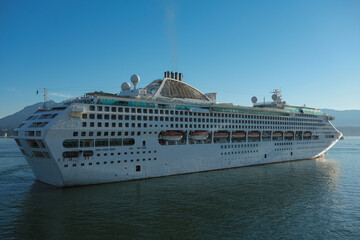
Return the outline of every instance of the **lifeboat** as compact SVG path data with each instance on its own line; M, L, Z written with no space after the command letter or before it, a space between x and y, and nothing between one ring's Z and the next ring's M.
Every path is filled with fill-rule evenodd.
M235 138L244 138L246 135L247 134L243 131L239 131L235 132L232 132L232 137Z
M281 137L282 136L282 132L273 132L272 136L273 135L274 136Z
M225 131L218 131L220 132L215 132L214 135L215 138L227 138L229 135L229 133Z
M291 137L295 134L293 132L289 131L290 132L285 132L285 136L287 137Z
M259 137L260 135L260 133L256 131L252 132L249 132L248 135L250 137Z
M177 131L166 131L162 133L162 137L160 137L164 140L171 141L178 141L182 139L183 138L183 134L181 132Z
M311 136L311 132L304 132L304 136Z
M209 134L208 132L204 131L193 131L190 135L190 137L194 140L206 140L208 138Z

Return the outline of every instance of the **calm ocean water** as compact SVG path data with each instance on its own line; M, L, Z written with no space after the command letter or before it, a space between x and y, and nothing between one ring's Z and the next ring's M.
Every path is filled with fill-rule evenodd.
M293 162L177 176L146 180L62 189L56 188L36 181L31 170L12 139L0 139L0 239L360 239L360 137L349 137L334 146L324 159Z

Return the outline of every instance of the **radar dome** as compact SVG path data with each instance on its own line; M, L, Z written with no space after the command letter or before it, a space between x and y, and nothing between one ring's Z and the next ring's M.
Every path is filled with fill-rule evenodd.
M273 101L276 101L278 98L277 94L273 94L272 97Z
M131 84L127 82L123 82L125 83L122 83L121 87L122 91L125 91L130 90L131 86Z
M140 80L140 78L137 74L133 74L135 75L132 75L130 79L134 86L134 89L136 89L136 87Z
M258 100L256 96L253 96L251 99L252 103L255 104L256 104Z

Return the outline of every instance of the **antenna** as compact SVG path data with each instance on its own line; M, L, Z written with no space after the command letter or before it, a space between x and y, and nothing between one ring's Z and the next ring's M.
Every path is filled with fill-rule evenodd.
M48 89L44 88L44 106L43 107L45 111L46 108L46 104L47 94L47 90Z

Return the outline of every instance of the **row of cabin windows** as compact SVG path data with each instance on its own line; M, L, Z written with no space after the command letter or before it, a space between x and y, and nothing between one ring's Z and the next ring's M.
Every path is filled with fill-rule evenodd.
M37 136L37 137L41 136L41 131L25 131L25 136Z
M98 131L97 133L96 131L96 136L123 136L121 135L128 136L135 136L135 133L137 136L141 136L141 132L133 132L135 131L129 132L120 132L122 131L117 132L111 131L113 132L104 132ZM80 132L80 136L84 137L87 136L87 133L88 133L88 136L94 136L95 132L89 131L91 132L84 132ZM73 136L75 137L79 136L79 132L73 132ZM148 134L152 134L152 132L148 132ZM157 134L157 132L154 132L154 134ZM146 132L142 133L145 134L146 134Z
M226 155L241 154L252 153L256 153L259 151L257 150L246 150L248 151L243 151L227 152L221 152L221 155Z
M49 123L47 122L34 122L32 123L27 127L32 128L37 128L44 127Z
M114 114L92 114L82 113L82 119L96 119L103 120L101 119L110 120L129 120L136 121L134 120L141 121L181 121L190 122L194 121L203 122L213 122L246 123L269 124L277 124L298 125L311 124L310 122L306 122L301 119L292 119L286 118L272 119L268 119L268 121L247 120L238 120L223 118L221 117L203 118L195 116L193 117L188 117L182 118L184 117L162 116L126 115L118 114L120 115ZM324 125L320 119L316 121L323 124L316 124L318 125ZM269 121L270 120L278 120L276 121ZM261 119L263 118L258 118Z
M43 119L51 119L55 118L58 114L54 113L56 114L46 114L35 116L31 116L26 119L26 121L28 120Z
M291 127L279 126L263 126L249 125L251 126L243 125L225 125L193 124L171 124L170 127L183 128L183 127L188 128L213 128L213 127L217 128L221 128L252 129L284 129L288 128L295 129L316 129L313 127L297 127L289 126ZM140 128L142 127L147 129L148 125L147 123L134 123L124 122L126 123L120 122L119 123L113 122L97 122L97 124L94 123L96 122L89 122L89 126L87 122L82 122L82 127L95 127L95 125L99 128L103 127L122 128L122 127L129 128L129 127L136 128L134 127ZM153 125L149 125L150 128ZM157 125L154 126L157 127Z
M90 111L95 111L95 108L97 111L114 112L127 113L150 114L163 114L193 116L220 117L225 118L223 117L240 118L259 119L280 120L284 119L283 117L261 116L241 114L237 114L215 113L200 113L184 111L172 110L153 109L139 108L116 107L102 106L97 106L97 108L93 105L92 104L89 108ZM307 119L307 121L321 122L323 120ZM294 121L304 121L304 119L298 118L298 119ZM316 115L315 118L317 118Z
M94 156L94 152L91 150L85 150L85 151L78 152L80 151L67 151L63 152L63 158L77 158L81 156L81 155L86 158L88 158ZM122 153L124 155L128 155L128 153L131 155L138 154L150 154L153 152L151 151L141 151L143 152L138 151L136 152L123 152ZM108 153L104 153L102 154L104 157L108 156ZM112 156L116 155L115 154L113 151L109 154ZM95 156L99 157L102 155L99 153ZM121 151L116 154L119 156L121 155ZM153 153L157 153L156 149L155 151L154 149Z
M107 165L108 163L112 164L116 163L120 164L121 163L134 162L138 162L143 161L144 163L147 159L149 161L153 160L155 161L158 159L156 158L147 158L149 159L144 158L143 159L139 159L121 160L113 161L113 160L108 162L108 161L99 162L95 162L94 165L92 162L88 162L87 164L88 166L97 165L102 165L100 164ZM135 169L138 173L141 169L141 166L139 165L137 165ZM74 167L78 166L78 164L76 163L74 163L70 166ZM85 166L86 163L80 163L79 165L81 166ZM65 169L66 168L69 167L69 164L64 164Z
M112 138L110 139L68 139L63 141L63 147L66 148L76 148L81 147L79 148L93 147L97 147L118 146L131 146L135 144L135 139L131 138Z

